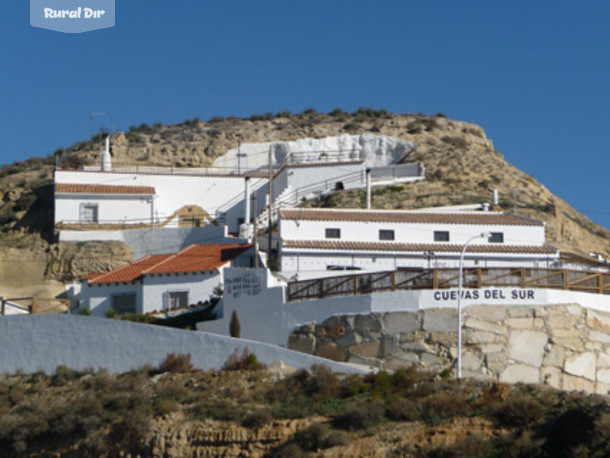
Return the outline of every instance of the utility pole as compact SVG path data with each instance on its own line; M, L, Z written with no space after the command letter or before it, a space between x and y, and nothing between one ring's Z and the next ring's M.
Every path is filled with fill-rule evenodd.
M273 170L272 155L272 151L273 143L269 147L268 155L269 181L269 197L268 220L268 263L271 258L272 244L272 231L273 201Z
M240 163L241 153L240 155L241 140L239 140L238 143L237 159L238 161L238 175L242 174L241 173Z
M104 116L107 114L104 112L94 112L90 113L90 122L91 140L93 140L93 117L96 116ZM101 139L100 141L100 148L101 146Z
M259 264L257 234L258 225L257 208L257 195L255 191L252 196L253 204L254 220L253 241L255 252L255 268L259 269Z

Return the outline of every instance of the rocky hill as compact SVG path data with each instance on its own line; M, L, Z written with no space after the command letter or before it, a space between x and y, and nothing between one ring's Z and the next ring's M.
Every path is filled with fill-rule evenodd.
M240 143L249 143L331 137L346 134L368 133L389 136L417 143L417 147L404 158L405 162L422 161L426 168L426 181L414 184L375 188L372 207L413 209L434 206L491 201L492 189L499 189L503 209L514 210L513 191L517 189L516 211L521 214L546 221L548 242L562 249L586 255L592 251L610 257L610 231L594 223L549 191L532 177L510 165L494 147L482 128L473 124L447 119L444 115L428 116L420 114L391 114L384 110L360 109L351 114L337 109L325 114L309 110L297 115L287 112L252 116L246 119L215 117L206 122L195 119L179 125L142 125L114 135L112 139L114 164L139 164L181 167L202 167L211 165L215 159ZM75 248L59 247L53 244L52 175L55 159L50 156L44 159L34 158L0 168L0 240L3 248L0 257L5 260L37 257L42 278L64 281L97 268L109 268L129 260L129 253L118 249L111 257L104 249L82 246ZM98 162L100 151L98 138L61 150L61 167L68 168ZM307 205L345 207L364 207L364 194L358 190L338 193ZM87 259L94 260L102 266L88 264ZM0 286L8 286L0 277Z

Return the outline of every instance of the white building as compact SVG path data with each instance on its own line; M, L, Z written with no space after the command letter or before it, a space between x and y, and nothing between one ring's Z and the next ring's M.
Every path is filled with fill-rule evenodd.
M484 267L551 267L560 255L556 249L545 244L545 226L542 222L515 215L492 212L429 212L373 210L302 209L296 208L281 210L279 230L281 270L287 272L304 272L334 270L388 270L411 267L456 267L464 244L470 237L486 232L491 233L491 237L475 240L470 244L465 257L465 265Z
M152 186L115 185L93 184L56 183L55 188L55 223L67 225L74 224L136 224L145 225L154 223L155 213L154 203L156 195L156 189Z
M176 168L158 168L139 165L128 167L112 167L109 141L98 166L89 166L79 170L55 170L55 226L59 231L77 230L86 231L150 227L198 227L211 224L226 224L230 233L239 233L241 223L253 222L255 209L252 197L257 195L256 212L262 215L261 224L266 224L267 213L262 210L269 206L269 156L273 170L274 219L277 208L294 206L302 201L337 190L424 180L424 167L420 164L388 164L401 158L412 146L398 140L372 136L356 137L346 136L326 141L312 141L308 148L324 147L345 148L341 150L302 150L291 152L295 142L262 144L271 154L252 154L251 162L245 153L237 155L237 167L232 169L219 159L219 166L208 169ZM243 168L239 162L242 155L245 156ZM252 149L261 146L253 143ZM249 145L242 145L247 151Z
M90 275L83 279L80 300L80 308L88 308L93 315L102 316L111 307L120 314L131 313L145 313L166 311L206 301L217 286L223 283L223 271L227 266L242 267L252 267L254 254L252 245L209 244L211 245L192 245L174 254L150 255L110 272Z

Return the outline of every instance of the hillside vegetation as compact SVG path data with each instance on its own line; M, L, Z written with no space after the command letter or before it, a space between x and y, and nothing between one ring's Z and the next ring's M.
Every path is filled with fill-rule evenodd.
M426 181L421 183L375 188L372 207L409 209L433 206L491 201L493 189L499 189L502 208L512 211L515 206L512 193L517 190L517 213L547 222L547 240L558 248L583 254L596 251L610 257L610 231L592 222L561 199L553 195L532 177L511 166L495 148L481 127L469 123L449 120L444 115L428 116L420 114L391 114L386 111L362 108L351 114L338 109L326 114L310 110L297 115L285 112L252 116L246 119L215 117L206 122L195 119L176 125L142 125L114 135L112 141L115 164L139 164L181 167L202 167L211 165L216 158L242 143L295 140L306 137L319 138L344 134L368 133L391 136L417 143L417 147L405 158L405 162L422 161L426 168ZM0 254L3 260L14 257L14 253L6 253L7 247L23 251L25 257L35 254L44 258L46 277L63 281L99 268L111 268L128 260L130 255L110 257L102 250L83 248L67 249L53 245L53 208L52 175L55 159L51 156L44 158L33 158L0 168L0 241L5 251ZM62 152L61 167L68 168L98 162L100 151L97 137L90 141L78 143ZM307 205L335 207L364 207L364 193L357 190L338 193ZM100 260L101 267L88 265L85 259Z
M254 355L246 353L230 358L224 371L201 372L193 370L188 356L170 354L157 369L147 368L120 375L92 371L78 372L60 366L52 377L42 374L4 376L0 378L0 446L4 456L143 456L171 457L194 456L265 456L292 457L315 456L410 456L415 457L484 456L535 457L558 456L607 456L610 451L610 406L604 397L563 392L543 387L510 386L494 382L446 380L432 373L418 373L413 369L359 376L337 376L321 365L310 371L268 370L257 363Z

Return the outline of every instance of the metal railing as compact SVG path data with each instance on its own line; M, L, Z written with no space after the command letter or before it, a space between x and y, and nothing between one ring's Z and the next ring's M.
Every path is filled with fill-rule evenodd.
M393 271L356 274L290 282L287 286L287 301L295 301L340 296L366 294L385 291L458 288L458 268L446 268L444 269L401 269ZM555 289L602 294L610 294L610 273L564 269L512 268L464 268L463 288L506 287Z
M15 310L17 313L30 314L34 313L36 306L33 297L26 297L8 298L0 297L0 316L4 316L8 314L7 311L9 307ZM26 305L19 304L16 302L25 302Z

